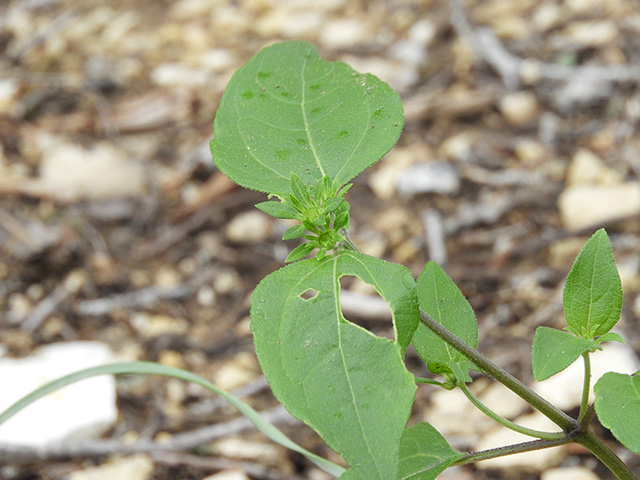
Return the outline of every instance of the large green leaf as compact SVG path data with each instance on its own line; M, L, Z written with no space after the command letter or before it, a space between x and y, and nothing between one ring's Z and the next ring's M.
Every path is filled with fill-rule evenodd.
M595 409L601 423L610 430L619 441L636 454L640 454L640 376L608 372L599 379L594 388L595 394Z
M532 347L532 364L533 374L536 381L541 381L546 379L565 369L584 353L598 349L598 342L591 340L576 337L574 334L564 331L546 327L539 327L536 331Z
M420 308L471 347L476 348L478 343L478 332L476 318L471 306L455 284L439 265L429 261L418 278L417 283ZM438 337L425 326L420 324L413 338L413 343L418 353L433 373L451 374L455 376L458 381L470 381L468 370L473 368L473 364L454 348Z
M360 74L344 63L323 61L314 45L298 41L289 41L264 48L234 74L225 91L215 118L213 139L211 145L214 162L232 180L245 187L282 196L291 192L290 179L292 173L297 174L305 183L313 185L325 174L337 185L345 184L363 170L377 161L393 147L400 135L404 120L401 99L388 85L370 74Z
M408 343L416 326L418 315L414 281L408 269L356 252L343 252L338 256L327 257L321 261L311 259L288 265L264 278L255 290L252 301L251 326L259 362L275 395L292 414L314 428L331 447L341 454L354 470L344 478L355 478L387 480L396 478L400 440L410 413L416 389L414 378L406 369L403 360L404 344ZM374 286L391 307L398 341L381 338L344 319L339 306L340 276L353 275Z
M452 463L463 455L450 447L448 443L436 429L427 423L420 423L405 430L400 447L400 460L397 480L433 480Z
M608 332L619 319L622 302L622 292L621 283L607 234L604 229L600 229L589 239L577 257L571 270L567 277L563 295L563 301L566 320L571 330L578 335L592 339Z

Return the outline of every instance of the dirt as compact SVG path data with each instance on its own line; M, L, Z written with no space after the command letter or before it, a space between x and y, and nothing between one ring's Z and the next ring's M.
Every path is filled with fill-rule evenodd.
M227 228L265 196L233 186L215 169L207 149L217 105L230 75L261 47L279 40L299 38L315 42L326 59L347 61L360 71L373 71L399 91L408 117L397 149L358 178L348 196L352 208L351 238L363 251L406 265L417 276L436 248L425 229L424 212L437 212L446 256L439 259L477 311L481 350L524 381L531 381L530 346L535 326L562 326L561 292L563 281L581 245L595 229L605 225L623 273L625 297L621 330L637 353L640 288L638 212L570 229L558 201L570 184L569 171L578 151L589 151L614 185L637 181L640 170L640 93L637 78L624 75L582 90L568 81L583 66L597 66L603 71L640 67L640 3L632 1L469 1L462 4L434 1L304 2L193 0L155 2L46 0L35 2L12 0L0 6L0 342L4 355L24 357L41 345L77 340L99 340L127 357L181 366L214 380L224 366L247 383L260 377L248 328L251 291L261 278L281 266L291 243L280 240L284 224L268 221L250 242L236 241ZM166 380L119 381L120 419L109 435L138 431L152 438L161 432L179 432L237 417L230 407L196 410L209 396L180 386L174 395ZM274 458L245 459L254 469L231 457L226 468L198 456L155 457L154 479L198 479L230 467L242 468L253 478L320 478L300 456L277 448ZM394 179L408 166L435 160L454 166L460 187L448 193L402 194ZM2 477L13 480L60 478L106 459L99 456L3 466ZM73 151L92 158L104 154L104 166L85 177L72 175L83 163L69 164ZM299 426L283 427L292 438L319 453L331 455L314 434ZM158 295L153 302L120 304L120 295L146 288ZM564 465L581 464L609 478L583 451L568 453ZM248 398L259 411L276 406L275 401L264 388ZM464 468L460 478L506 478L509 473ZM513 57L500 57L501 50L478 41L478 32L487 32ZM564 65L568 70L556 79L538 65ZM429 395L420 395L415 409L416 419L429 407ZM514 59L530 59L530 68L513 75ZM266 445L262 436L249 432L241 438ZM124 165L132 170L123 178L109 175ZM640 473L640 463L633 456L629 462ZM541 478L536 471L516 478ZM412 369L424 369L411 357Z

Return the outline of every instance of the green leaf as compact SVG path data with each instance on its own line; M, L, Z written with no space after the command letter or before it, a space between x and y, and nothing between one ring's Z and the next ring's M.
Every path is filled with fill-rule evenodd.
M418 278L417 283L420 308L471 347L476 348L478 343L478 332L476 318L471 306L455 284L439 265L429 261ZM425 326L420 324L413 338L413 343L420 357L426 362L429 369L435 374L453 374L460 381L470 381L467 371L475 367L460 353L438 337Z
M618 342L624 344L625 342L623 338L618 334L614 332L609 332L597 338L596 340L598 344L602 343L606 341L613 341Z
M310 242L306 242L300 245L299 245L291 251L285 260L286 263L296 262L296 261L300 260L305 257L317 246Z
M335 476L339 476L344 472L343 468L302 448L291 440L250 406L234 396L203 378L191 372L151 362L128 362L110 364L93 367L75 372L48 383L30 393L13 404L0 414L0 425L24 408L35 401L67 385L95 376L109 374L113 375L126 374L148 374L159 375L176 378L197 384L222 397L235 407L263 433L273 441L285 447L302 454L325 471ZM50 413L55 416L55 411Z
M298 175L297 176L294 172L291 176L290 183L292 195L302 203L308 203L310 199L309 190L310 187L303 182Z
M414 281L408 269L356 252L345 251L320 261L306 260L288 265L264 278L253 293L251 313L251 328L260 365L276 397L295 416L314 428L327 443L345 458L354 471L344 478L355 478L387 480L396 478L400 440L410 414L416 388L413 378L404 365L403 353L417 325L418 315ZM354 275L373 286L388 303L392 312L396 341L376 336L359 326L345 320L339 307L340 291L339 279L346 275Z
M594 388L595 394L595 409L601 424L610 429L617 439L630 450L640 455L640 377L631 375L609 372L604 375L599 379Z
M386 154L398 140L404 122L401 98L386 84L371 74L360 74L344 63L323 61L314 45L305 42L291 41L273 45L260 51L233 75L223 95L214 123L214 136L211 147L214 162L230 179L245 187L269 193L276 193L283 198L291 192L290 177L293 172L307 184L314 185L326 174L335 185L343 185Z
M288 205L285 204L278 201L267 201L254 205L259 209L268 215L275 218L284 219L297 219L301 216L297 211Z
M331 197L323 206L323 213L327 214L333 212L339 208L340 206L344 201L345 200L341 197Z
M448 443L436 429L427 423L420 423L405 430L401 441L398 480L432 480L459 458L463 455L450 447Z
M304 235L306 231L305 227L302 225L296 225L291 227L285 231L282 237L283 240L286 240L298 238Z
M532 362L533 374L536 381L542 381L558 373L568 367L584 353L592 351L601 348L595 341L576 337L574 334L560 330L546 327L538 327L536 331L532 347Z
M619 319L622 302L622 292L621 283L607 234L604 229L600 229L589 239L577 257L567 277L563 295L563 301L566 320L572 331L586 338L593 338L607 333Z

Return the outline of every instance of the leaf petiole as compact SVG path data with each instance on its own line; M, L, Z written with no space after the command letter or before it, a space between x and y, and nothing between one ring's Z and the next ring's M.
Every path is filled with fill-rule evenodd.
M589 352L587 352L582 354L584 362L584 379L582 396L579 414L578 418L578 422L581 424L589 408L590 381L591 379L591 364L590 359Z
M460 383L458 386L473 405L475 406L487 416L503 426L519 433L544 440L556 440L567 437L564 432L545 432L519 425L503 417L492 410L483 403L473 393L465 383Z

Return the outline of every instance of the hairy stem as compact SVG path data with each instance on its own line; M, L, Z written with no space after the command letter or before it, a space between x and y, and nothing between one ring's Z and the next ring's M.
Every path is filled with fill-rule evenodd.
M425 326L471 361L485 373L504 385L559 426L566 434L575 430L578 422L534 392L522 382L495 364L482 354L468 345L444 327L421 309L420 314L420 320Z
M584 379L582 397L578 419L578 422L582 422L588 410L589 406L590 381L591 379L591 366L589 352L587 352L582 354L584 362Z
M528 442L496 448L467 454L452 464L454 465L462 465L504 456L508 455L529 452L562 445L572 441L570 436L566 435L562 437L554 440L536 440Z
M556 440L568 437L564 432L545 432L529 428L515 423L501 416L489 408L474 395L466 384L463 383L459 386L469 401L487 416L503 426L519 433L533 437L546 440Z

